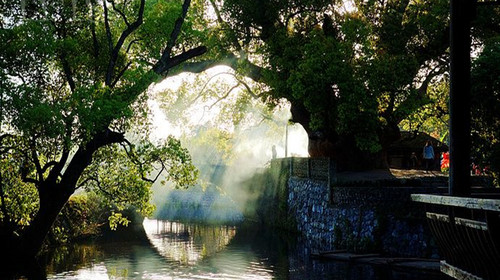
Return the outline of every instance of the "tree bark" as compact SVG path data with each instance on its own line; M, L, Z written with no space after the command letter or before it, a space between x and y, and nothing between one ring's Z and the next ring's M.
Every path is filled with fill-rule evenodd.
M93 153L100 148L111 144L121 142L125 139L123 134L107 129L94 135L94 137L83 146L81 146L72 159L59 181L57 181L58 177L48 176L53 179L41 182L38 188L39 196L39 209L31 224L26 229L19 238L13 240L14 242L5 245L6 249L13 257L13 259L22 260L27 258L32 260L41 251L45 239L58 215L70 197L74 192L77 182L83 172L91 164Z
M40 202L38 211L34 219L20 240L20 249L18 253L22 254L18 257L25 258L34 258L41 251L46 237L58 215L72 194L73 193L72 188L63 186L59 184L53 185L42 185L39 191Z
M388 168L387 159L387 147L399 138L399 130L390 129L381 131L379 136L381 140L382 150L376 153L371 153L360 149L356 144L354 137L350 135L339 135L332 131L311 130L310 125L310 114L301 103L296 104L292 102L291 108L292 118L293 122L301 124L308 135L308 152L310 157L323 158L329 158L335 161L338 171L353 170L366 170L376 168Z

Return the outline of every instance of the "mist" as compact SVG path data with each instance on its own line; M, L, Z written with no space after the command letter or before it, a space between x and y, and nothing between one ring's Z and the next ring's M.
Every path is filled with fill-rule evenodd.
M289 103L279 99L275 107L266 106L259 98L252 98L244 89L228 69L224 68L200 77L189 76L177 77L170 87L159 84L156 94L152 94L149 103L151 111L152 137L157 140L173 135L180 139L183 146L189 150L194 164L199 170L199 184L186 190L176 190L172 185L162 186L156 183L153 187L153 203L156 207L155 218L173 220L214 223L235 223L242 220L249 201L255 201L254 194L241 187L242 183L266 168L273 157L273 146L275 147L276 157L307 156L307 134L300 125L288 123L291 116ZM251 95L257 95L258 87L252 84L257 90Z

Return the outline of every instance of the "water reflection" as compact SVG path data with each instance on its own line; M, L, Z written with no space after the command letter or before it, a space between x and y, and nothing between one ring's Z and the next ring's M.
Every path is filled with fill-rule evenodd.
M76 279L80 280L121 279L269 279L295 279L299 280L316 279L349 279L354 280L369 279L447 279L441 275L431 275L416 271L395 271L385 267L376 267L344 262L323 261L310 259L310 253L295 236L263 228L253 227L245 227L194 225L163 221L146 220L144 224L143 238L138 238L133 242L118 241L61 248L46 257L46 271L48 279ZM12 279L41 279L23 275Z
M215 254L225 248L236 233L236 227L232 226L216 226L191 224L190 225L174 222L155 220L145 220L143 224L147 235L151 243L159 253L167 259L176 261L183 265L194 265L204 258Z
M64 252L58 254L47 268L48 274L48 279L272 279L273 270L261 259L248 248L242 248L238 246L231 248L226 248L236 235L237 229L231 226L190 225L173 222L152 220L146 220L143 225L150 244L123 242L116 242L105 244L94 245L93 251L83 246L75 250L67 250L74 253L70 256ZM66 261L70 259L71 265Z

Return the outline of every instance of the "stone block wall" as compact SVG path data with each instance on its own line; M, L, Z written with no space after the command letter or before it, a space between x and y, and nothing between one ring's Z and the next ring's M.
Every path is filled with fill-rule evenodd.
M295 177L290 177L288 181L288 214L295 218L297 230L301 232L309 246L312 250L321 251L344 249L354 252L376 252L391 256L418 257L438 257L438 253L425 219L425 212L421 205L412 202L410 197L411 193L428 193L437 192L436 187L409 187L399 186L391 187L390 182L386 186L368 187L370 186L356 187L351 185L343 187L340 183L331 189L327 182Z

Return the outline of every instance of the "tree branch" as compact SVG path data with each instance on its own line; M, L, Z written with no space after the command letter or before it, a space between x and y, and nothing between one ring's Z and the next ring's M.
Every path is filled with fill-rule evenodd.
M160 75L167 77L170 69L177 66L186 61L194 57L199 56L207 52L207 48L203 46L200 46L182 53L172 58L167 59L167 61L159 60L153 67L153 71Z
M113 79L114 69L121 49L126 40L143 22L143 16L144 12L145 0L141 0L137 18L132 24L127 25L127 27L121 34L116 44L112 49L107 71L106 74L106 78L105 82L108 86L112 87ZM110 23L106 20L104 21L107 22L107 31ZM107 17L106 15L107 13L105 9L105 20ZM105 1L107 0L102 0Z
M112 5L114 11L118 13L122 18L127 26L129 27L130 25L127 19L127 18L123 12L116 7L114 0L108 0Z
M205 71L216 66L227 66L240 73L248 77L257 82L265 82L262 74L265 69L252 63L247 59L240 58L233 54L230 53L219 59L213 59L189 63L185 63L180 67L170 73L168 73L167 77L173 76L184 72L195 73L200 73ZM240 67L241 63L238 62L243 62L245 66L244 69Z
M190 104L194 104L200 97L201 99L202 94L205 90L206 88L215 77L222 75L231 75L235 76L232 73L228 72L220 72L210 77L207 82L206 81L203 87L199 92L196 97L192 100L191 99Z
M129 43L127 47L126 52L128 54L133 44L138 42L141 40L137 39L135 39L133 40Z
M55 161L51 161L45 164L42 168L42 172L45 173L49 167L50 168L51 166L55 166L58 162L54 160Z
M62 177L60 184L67 187L72 191L84 169L91 163L93 154L96 151L100 148L114 143L122 143L125 139L124 134L105 129L101 132L94 135L93 138L84 145L79 148L71 160Z
M252 98L257 99L261 97L261 96L254 93L248 84L244 81L243 81L234 75L233 75L237 81L241 84L246 88L247 92Z
M57 180L61 175L62 170L66 164L67 161L69 156L70 150L69 145L65 140L63 143L63 148L62 152L61 157L59 160L52 169L47 177L47 180L53 182L57 181ZM66 117L65 121L66 129L65 131L66 135L65 134L66 139L67 139L71 138L72 130L72 118L70 117Z
M41 183L37 180L32 178L30 178L26 176L21 176L22 181L26 183L30 183L34 184L37 188L39 187L39 183Z
M179 35L186 16L191 0L184 0L182 7L182 12L180 17L176 21L169 40L168 39L167 45L161 56L160 60L153 66L153 71L160 75L167 76L170 69L177 66L186 61L194 57L199 56L207 52L207 47L202 46L191 49L173 57L171 57L172 53L172 50L175 45Z
M414 100L420 100L418 101L424 100L425 95L426 96L429 85L433 78L447 71L447 68L443 67L439 67L439 65L432 69L420 86L420 87L416 89L416 96L410 96L399 105L394 111L393 115L396 123L399 123L408 116L407 109L405 109L416 101ZM427 103L423 103L419 105L424 105Z
M182 7L182 11L181 15L176 21L173 29L170 36L169 40L167 41L167 45L161 56L160 61L166 64L170 58L173 47L175 45L179 35L186 16L191 1L189 0L184 0Z
M99 56L99 45L96 32L96 24L94 4L92 2L91 5L91 29L93 46L95 62L94 65L94 75L97 75L98 69L97 59Z
M141 179L148 182L153 183L155 183L156 182L163 171L167 169L166 168L163 162L163 161L160 160L161 164L161 168L162 167L160 171L158 171L158 172L154 179L145 178L143 175Z
M112 52L113 48L113 43L111 30L109 22L108 11L106 0L103 0L104 17L104 21L107 39L108 41L108 46L110 53Z
M128 157L133 163L138 165L142 173L142 171L144 163L139 160L133 152L133 144L129 142L129 141L125 139L120 145L123 147ZM154 179L150 179L145 177L141 172L141 179L144 181L148 182L153 183L158 179L160 175L165 169L163 162L160 160L162 167L158 174L157 175ZM123 143L127 144L129 146L130 150L131 151L127 150L126 146Z
M128 68L129 68L132 63L133 62L129 62L118 74L115 78L111 85L111 87L115 87L115 86L120 79L124 74Z
M44 173L39 160L36 150L34 140L30 143L31 157L33 162L35 166L37 174L39 178L39 182L43 182L44 180L43 173Z
M97 182L96 183L96 185L99 190L109 197L114 197L113 195L104 188L102 187L101 182L100 183L97 173L95 177L91 176L86 179L80 184L76 187L76 189L80 188L86 184L87 183L91 181Z
M209 0L212 5L213 8L217 18L217 20L221 26L227 27L229 29L227 30L233 31L230 33L233 33L230 39L233 46L238 52L242 50L242 46L240 44L237 39L237 36L234 35L234 30L230 28L229 27L227 23L223 20L219 9L214 0Z
M64 73L67 81L69 85L72 92L76 89L76 85L74 80L73 78L73 74L71 70L71 68L66 58L66 54L64 50L60 57L62 64Z
M237 84L230 88L228 92L222 96L218 98L215 102L208 107L209 110L213 108L213 106L214 106L221 101L229 96L231 92L240 86L240 85L239 81Z

